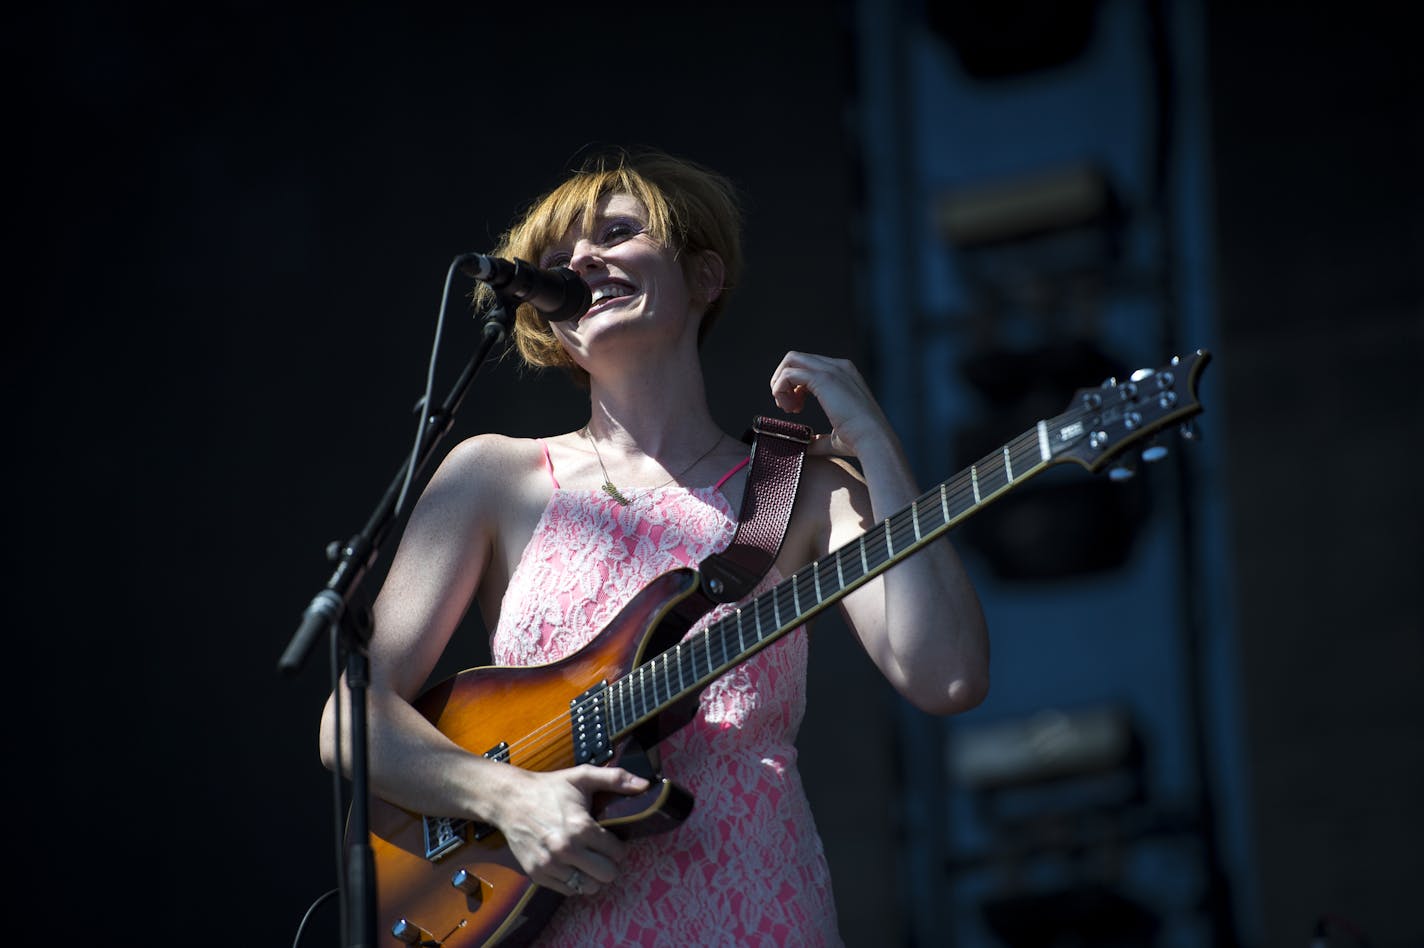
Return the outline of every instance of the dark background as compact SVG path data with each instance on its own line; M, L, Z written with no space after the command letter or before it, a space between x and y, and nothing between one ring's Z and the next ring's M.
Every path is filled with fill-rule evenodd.
M322 652L292 681L274 671L303 608L329 574L322 547L361 527L409 446L446 268L455 253L487 249L525 201L556 181L590 143L654 144L727 172L748 194L747 278L707 350L712 403L729 430L770 409L765 380L788 347L854 356L874 381L888 376L851 293L863 208L858 147L847 128L857 89L854 10L838 4L736 4L682 13L659 4L496 11L465 4L344 8L250 3L199 6L75 3L4 13L11 157L8 261L17 294L4 359L16 515L6 550L11 604L10 781L19 791L21 919L78 941L288 944L307 905L334 883L331 784L315 758L315 723L329 683ZM1262 945L1302 945L1319 915L1337 911L1383 946L1424 944L1418 906L1421 824L1421 623L1415 592L1424 569L1424 525L1417 494L1423 254L1418 53L1396 14L1320 3L1287 17L1254 4L1207 4L1222 425L1231 471L1222 504L1234 553L1234 596L1259 898L1238 906ZM818 632L802 764L833 866L847 941L867 945L904 937L894 829L890 697L834 625ZM581 422L580 393L558 378L523 376L508 360L480 375L450 439L492 429L525 436ZM446 334L440 393L473 347L473 325L456 314ZM475 628L447 660L452 669L482 660ZM329 910L310 943L331 944ZM855 708L833 696L860 690Z

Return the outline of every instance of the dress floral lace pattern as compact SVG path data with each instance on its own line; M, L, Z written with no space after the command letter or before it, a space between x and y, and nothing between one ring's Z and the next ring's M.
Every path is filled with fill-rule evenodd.
M804 713L808 642L802 627L726 673L703 690L694 720L659 745L663 774L693 792L696 803L688 819L673 832L632 841L624 871L615 884L594 896L567 898L541 936L540 945L840 945L828 867L796 767L795 737ZM719 489L671 487L626 491L633 503L621 506L599 492L556 489L509 584L491 643L497 664L524 665L554 661L586 645L651 579L674 568L693 565L729 544L736 529L726 499ZM696 624L689 636L732 607L724 605ZM758 593L781 580L774 570L757 589Z

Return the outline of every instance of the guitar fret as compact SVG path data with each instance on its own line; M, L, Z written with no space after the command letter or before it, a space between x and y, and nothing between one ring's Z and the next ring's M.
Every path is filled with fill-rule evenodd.
M946 484L942 482L939 488L943 521L944 525L948 525L951 519L948 505Z
M711 653L710 638L710 628L704 627L703 638L704 648L706 652L705 660L708 666L708 677L712 678L714 667L714 661Z
M754 608L754 617L756 621L756 639L759 644L763 640L763 634L761 624L761 608Z
M897 516L894 520L898 521L893 526L890 531L893 536L898 531L903 534L908 530L910 535L901 536L897 545L901 559L914 547L913 530L913 523L907 523L903 516Z
M680 654L677 662L678 678L678 683L679 693L686 690L686 686L683 674L683 663Z
M638 717L646 715L649 709L646 700L646 687L645 680L646 674L645 672L646 666L640 666L638 670L638 687L639 697L642 699L643 705Z
M912 518L915 541L918 542L922 539L919 521L918 508L918 500L911 507Z
M864 539L863 535L858 541L862 570L862 577L868 575L870 571L868 563Z
M790 579L793 601L793 608L794 612L798 617L803 613L799 601L799 596L796 584L798 576L794 572Z
M832 555L835 560L838 583L840 590L846 589L846 584L843 573L840 550Z
M1012 483L1014 476L1012 466L1011 454L1009 447L1005 444L1003 451L1006 475L1008 482Z
M888 557L892 559L894 554L893 545L893 537L891 531L891 522L888 518L885 522L886 541Z
M772 589L771 598L773 612L774 628L779 629L782 624L780 616L778 598L775 589Z
M982 503L979 486L979 482L977 469L977 465L972 465L970 470L971 474L971 480L974 499L976 504Z
M1037 425L1038 442L1040 458L1041 461L1046 462L1050 460L1051 454L1047 425L1045 421L1040 420Z
M820 587L819 578L819 561L813 561L812 567L813 583L813 587L818 605L825 601Z
M742 610L739 606L735 611L736 616L737 632L740 653L745 653L747 650L744 639L743 626L743 615Z

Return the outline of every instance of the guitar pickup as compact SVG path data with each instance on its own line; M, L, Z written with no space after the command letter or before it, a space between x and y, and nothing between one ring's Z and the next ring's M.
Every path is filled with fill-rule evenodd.
M570 715L575 762L581 764L585 763L602 764L613 758L613 747L609 736L607 704L605 700L608 683L605 679L570 702Z

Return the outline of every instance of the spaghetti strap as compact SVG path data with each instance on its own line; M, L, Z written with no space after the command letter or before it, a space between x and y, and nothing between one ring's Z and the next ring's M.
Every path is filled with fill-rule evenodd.
M543 439L536 439L543 452L546 469L555 489L560 489L560 485L554 473L553 465L547 444Z
M744 458L722 476L714 485L714 489L720 490L724 483L749 463L750 457Z

